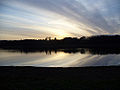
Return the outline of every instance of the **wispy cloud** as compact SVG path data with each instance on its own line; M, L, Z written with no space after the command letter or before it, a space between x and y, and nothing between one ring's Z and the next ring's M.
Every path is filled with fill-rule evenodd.
M79 37L83 35L103 34L120 34L120 1L118 0L69 0L10 0L12 1L6 0L1 0L0 3L0 30L1 34L4 34L4 36L0 38L1 39L7 38L10 39L10 35L16 35L17 38L14 39L20 39L19 35L20 35L26 38L36 38L44 38L47 36L62 38L66 36L79 36ZM18 32L17 36L16 32Z

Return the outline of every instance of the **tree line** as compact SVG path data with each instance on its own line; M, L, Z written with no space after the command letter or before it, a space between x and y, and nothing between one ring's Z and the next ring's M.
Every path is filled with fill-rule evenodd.
M6 48L10 49L8 48L15 49L60 49L64 48L62 49L67 48L100 48L98 47L103 48L119 48L120 46L120 35L97 35L95 36L90 36L88 37L84 36L80 38L74 37L66 37L60 40L59 40L55 38L56 39L51 39L50 37L45 39L41 39L37 40L33 39L15 40L1 40L0 43L0 48Z

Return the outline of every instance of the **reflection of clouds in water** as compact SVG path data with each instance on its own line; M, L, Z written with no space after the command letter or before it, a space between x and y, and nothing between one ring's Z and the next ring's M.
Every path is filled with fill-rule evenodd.
M55 66L60 67L68 67L78 60L78 57L82 59L86 57L87 56L89 56L84 54L83 55L79 53L75 53L77 54L68 54L70 55L66 57L62 60L58 62L54 63L56 62L52 62L55 64L53 64L49 66L54 67L54 66L57 67Z
M97 58L97 55L90 55L86 56L87 57L76 59L78 60L71 65L69 65L75 67L78 66L83 66L87 63L92 61L90 60L95 60L93 59ZM79 58L79 55L78 56Z
M79 67L84 66L103 66L116 65L120 65L120 55L114 55L116 54L112 55L94 55L89 57L91 58L87 57L82 61L84 61L83 63L80 59L77 63L76 61L76 64L70 66L74 66L72 67L76 66L77 67L81 66Z
M76 67L93 66L104 66L115 65L119 65L120 63L120 55L111 54L107 55L99 55L83 54L77 53L73 54L61 52L57 52L57 54L53 53L50 55L49 53L47 56L45 52L39 53L40 52L33 53L29 53L25 54L25 53L14 52L10 52L2 50L0 50L0 66L23 66L21 65L26 66L33 66L50 67Z
M60 61L61 60L62 60L67 57L69 57L69 54L63 53L64 52L59 52L56 54L49 55L49 58L46 54L46 56L43 57L45 58L41 58L41 57L33 61L25 63L23 64L30 65L34 65L32 64L43 66L48 66L55 63Z
M33 53L35 54L30 53L28 54L16 52L12 53L14 52L0 51L0 65L23 65L23 63L25 63L33 61L39 58L41 58L41 59L45 57L46 56L46 59L48 57L50 56L47 56L46 55L45 53Z

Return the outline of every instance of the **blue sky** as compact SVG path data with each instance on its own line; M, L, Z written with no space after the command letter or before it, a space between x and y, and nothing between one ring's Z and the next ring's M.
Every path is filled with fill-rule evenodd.
M55 37L59 38L70 37L68 36L75 37L88 36L92 35L111 34L120 34L120 0L0 0L0 38L1 40L6 39L17 39L32 38L37 39L41 38L50 37L54 38Z

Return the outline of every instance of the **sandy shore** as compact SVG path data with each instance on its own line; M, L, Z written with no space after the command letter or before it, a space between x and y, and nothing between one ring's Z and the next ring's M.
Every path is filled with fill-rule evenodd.
M69 89L76 90L114 90L120 90L120 66L116 66L100 67L92 67L74 68L52 68L34 67L19 67L5 66L1 66L0 69L0 86L1 90L71 90Z

